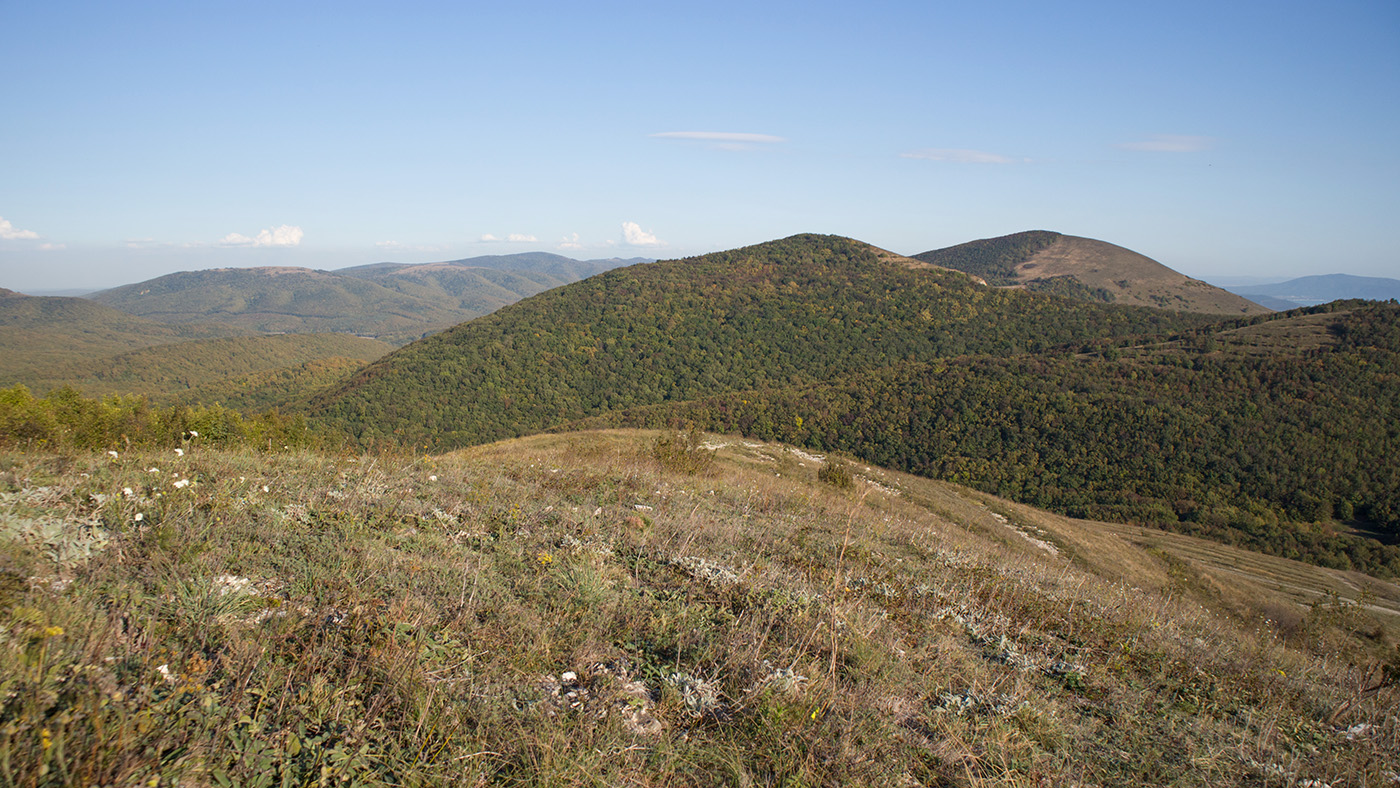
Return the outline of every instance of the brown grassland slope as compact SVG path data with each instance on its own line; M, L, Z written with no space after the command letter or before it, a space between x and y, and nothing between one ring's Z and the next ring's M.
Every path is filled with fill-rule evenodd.
M1245 298L1184 275L1144 255L1107 242L1048 231L1028 231L995 238L981 239L912 256L919 261L961 271L994 286L1030 289L1078 299L1189 312L1237 316L1269 313L1268 309Z
M1271 311L1244 298L1199 280L1193 279L1134 251L1104 241L1061 234L1057 240L1014 268L1020 284L1064 276L1072 277L1087 287L1107 291L1114 303L1223 315L1262 314Z
M1395 586L1165 534L1057 517L956 486L734 437L611 431L530 437L428 458L218 449L197 436L163 449L109 454L0 448L0 775L14 785L603 785L1136 786L1393 785L1400 765Z

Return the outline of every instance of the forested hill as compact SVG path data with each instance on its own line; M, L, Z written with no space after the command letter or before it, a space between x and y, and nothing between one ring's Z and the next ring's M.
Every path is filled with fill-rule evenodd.
M129 313L169 323L218 322L260 333L300 333L337 332L379 337L400 343L475 316L463 314L457 305L403 293L366 280L306 268L228 268L174 273L140 283L103 291L90 297L95 301Z
M1269 310L1243 297L1186 276L1137 252L1107 242L1046 231L1030 231L989 239L984 239L913 255L919 261L972 274L994 286L1019 287L1085 300L1223 315L1260 314Z
M704 429L845 452L875 463L968 485L1073 516L1166 527L1325 565L1400 577L1400 548L1348 534L1327 522L1359 520L1394 543L1400 532L1400 382L1400 305L1353 301L1211 327L1175 340L1081 355L985 357L909 363L860 372L816 386L743 392L595 417L577 427L696 425Z
M617 269L534 297L398 350L316 401L311 411L366 444L389 440L445 449L519 435L599 412L754 388L806 385L900 361L922 361L965 354L1009 355L1110 337L1180 331L1207 323L1204 316L1075 301L1017 290L989 288L960 273L933 268L850 239L835 236L801 235L741 249Z
M0 288L0 386L30 381L48 374L58 365L78 359L93 359L155 345L205 338L234 336L243 333L234 327L203 324L171 325L132 315L82 298L29 296Z

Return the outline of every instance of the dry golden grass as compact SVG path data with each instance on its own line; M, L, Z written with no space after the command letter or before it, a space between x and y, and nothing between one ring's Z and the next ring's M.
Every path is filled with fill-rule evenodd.
M1292 631L1257 617L1247 603L1271 577L1325 591L1359 580L1238 557L1254 586L1214 565L1233 554L1189 539L1059 518L957 487L847 462L856 482L846 490L817 480L827 458L732 437L706 436L715 463L695 474L668 472L654 455L657 433L614 431L531 437L436 457L261 455L203 450L112 457L9 454L0 458L0 780L19 785L237 784L550 785L1385 785L1395 772L1400 739L1394 687L1375 690L1394 643L1359 631L1378 615L1341 597L1310 609ZM1393 587L1378 585L1370 600L1394 600Z

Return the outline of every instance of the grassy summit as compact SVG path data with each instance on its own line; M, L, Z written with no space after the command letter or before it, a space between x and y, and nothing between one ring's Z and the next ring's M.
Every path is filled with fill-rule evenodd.
M1395 639L1400 590L1384 582L1139 529L1066 519L959 487L846 461L847 488L820 481L832 460L758 441L713 436L659 443L690 454L696 474L671 471L673 452L656 452L657 433L609 432L530 438L427 459L249 451L211 446L202 435L127 453L0 450L0 764L7 784L643 785L1120 786L1387 785L1400 755Z
M978 276L993 286L1020 287L1085 300L1223 315L1260 314L1270 311L1243 297L1183 275L1146 256L1107 242L1045 231L1029 231L996 238L979 240L915 255L914 259Z

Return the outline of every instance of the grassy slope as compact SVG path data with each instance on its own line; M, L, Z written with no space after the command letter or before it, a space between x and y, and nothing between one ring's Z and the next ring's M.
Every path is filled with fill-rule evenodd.
M1016 291L984 287L960 273L933 269L846 238L806 235L721 253L619 269L539 295L390 354L317 402L313 412L346 430L366 445L385 440L453 447L523 434L594 413L756 387L810 383L899 361L978 353L1004 354L1135 332L1182 330L1205 322L1200 316L1075 302Z
M1073 297L1124 304L1223 315L1258 314L1270 311L1233 293L1187 277L1143 255L1106 242L1045 231L1033 231L980 240L914 255L920 261L973 274L996 286L1014 286L1048 290Z
M1224 315L1263 314L1269 310L1231 292L1185 276L1143 255L1102 241L1072 236L1063 236L1016 267L1018 283L1028 286L1036 280L1069 275L1087 287L1107 291L1115 303Z
M1385 584L1172 537L1060 518L946 484L856 465L854 487L844 492L815 481L818 457L724 437L713 468L699 477L671 474L650 457L651 434L613 432L531 438L434 458L255 456L187 446L186 454L57 457L5 454L0 543L0 715L0 762L14 784L206 783L351 779L361 784L590 785L1138 785L1385 784L1400 754L1395 687L1365 694L1392 648L1400 590ZM1259 592L1272 575L1336 599L1309 609Z

